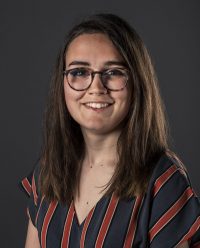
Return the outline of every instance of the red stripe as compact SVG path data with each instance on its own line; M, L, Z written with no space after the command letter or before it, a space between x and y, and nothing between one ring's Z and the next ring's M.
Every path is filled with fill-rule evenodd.
M149 232L149 237L151 243L153 239L170 220L178 213L191 197L193 194L192 188L188 187L181 196L176 202L173 206L171 206L169 210L167 210L151 229Z
M37 194L35 180L34 174L33 172L32 183L32 187L34 202L37 207L38 194L37 196Z
M190 239L196 232L200 227L200 216L199 216L191 227L188 232L181 240L177 245L181 244L181 243Z
M51 221L53 215L58 203L57 201L54 201L50 203L49 207L45 216L41 232L41 246L42 248L46 248L46 241L47 233L50 221Z
M80 244L80 248L84 248L86 246L84 246L86 234L88 227L93 215L95 208L95 206L89 213L85 221L82 232L81 237Z
M132 213L131 218L130 220L128 229L125 240L123 248L124 246L124 248L128 248L132 247L133 241L134 241L135 233L137 225L138 216L140 207L141 207L143 198L140 195L138 198L137 196L134 204Z
M29 195L30 195L32 190L31 185L27 178L24 178L21 183L22 183L23 188L24 188Z
M36 227L37 223L39 213L42 203L44 199L44 196L43 196L40 202L40 203L36 216L35 221L35 225Z
M173 165L165 171L160 177L158 177L155 183L153 190L153 195L155 198L155 196L161 188L169 179L178 169L177 170L177 166Z
M70 205L70 207L67 214L65 223L63 231L62 241L61 244L61 248L64 248L69 247L69 240L71 228L72 225L75 212L73 204L73 201Z
M117 206L119 200L113 193L108 207L101 226L96 242L95 246L96 248L100 248L103 247L103 244L108 230L113 216Z

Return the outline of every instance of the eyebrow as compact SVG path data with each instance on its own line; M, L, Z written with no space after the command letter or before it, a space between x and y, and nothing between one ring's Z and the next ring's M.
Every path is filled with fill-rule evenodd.
M110 60L112 61L108 61L103 65L106 66L111 66L113 65L124 66L125 68L126 64L126 63L122 61ZM73 61L67 66L76 65L90 66L90 63L85 61Z

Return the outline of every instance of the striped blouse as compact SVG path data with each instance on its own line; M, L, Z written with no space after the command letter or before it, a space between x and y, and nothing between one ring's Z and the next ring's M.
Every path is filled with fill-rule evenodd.
M149 183L148 189L146 193L143 197L139 196L128 199L118 199L114 193L108 196L103 196L90 211L84 221L79 225L73 201L71 202L70 206L65 206L56 201L48 202L41 196L37 186L38 182L39 167L37 166L27 177L22 180L21 185L29 197L28 206L28 214L33 224L38 229L39 240L42 248L101 248L128 248L132 247L137 248L171 248L186 241L190 241L190 247L196 248L200 248L200 202L191 185L187 172L181 168L179 164L164 154L159 160L155 167Z

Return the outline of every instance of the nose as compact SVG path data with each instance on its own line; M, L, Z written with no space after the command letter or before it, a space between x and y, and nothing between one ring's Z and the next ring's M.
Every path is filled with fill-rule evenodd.
M101 77L99 73L95 73L93 77L92 83L89 88L88 91L89 94L97 94L95 95L107 94L108 92L108 91L105 87L102 82Z

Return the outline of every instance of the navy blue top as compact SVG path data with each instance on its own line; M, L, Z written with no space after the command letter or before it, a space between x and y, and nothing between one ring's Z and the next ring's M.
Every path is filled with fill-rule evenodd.
M33 224L37 228L40 242L42 248L57 248L62 247L79 248L101 248L128 248L132 247L139 248L143 248L147 247L154 248L171 248L188 240L191 247L200 247L200 201L191 185L187 172L175 161L170 158L166 155L162 155L155 167L149 183L148 189L145 195L131 198L126 200L118 199L114 193L108 196L103 196L91 210L83 222L79 225L73 201L69 206L64 206L60 203L55 201L48 203L40 193L38 186L39 165L32 171L29 176L22 180L22 185L24 189L30 197L28 204L28 214Z

